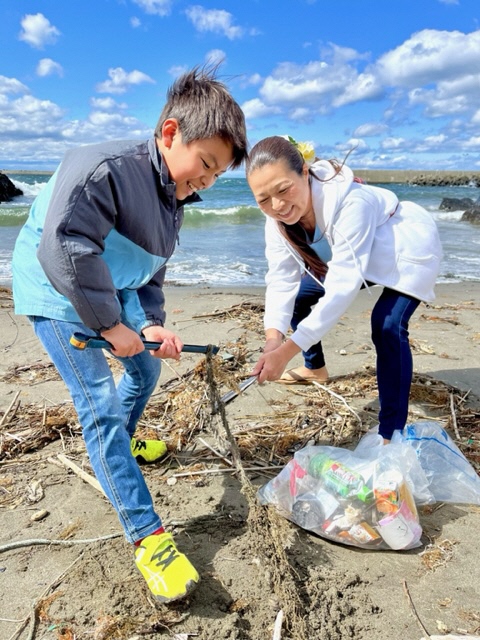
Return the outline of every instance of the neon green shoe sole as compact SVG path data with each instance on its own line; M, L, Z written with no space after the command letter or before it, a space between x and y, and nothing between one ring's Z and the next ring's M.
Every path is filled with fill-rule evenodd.
M145 579L150 590L157 601L163 603L169 603L187 596L197 585L200 579L199 574L185 555L178 551L170 533L147 536L135 550L135 561L138 569Z
M167 452L167 447L164 441L160 440L138 440L135 438L131 438L131 452L139 464L149 464L157 461L164 457Z

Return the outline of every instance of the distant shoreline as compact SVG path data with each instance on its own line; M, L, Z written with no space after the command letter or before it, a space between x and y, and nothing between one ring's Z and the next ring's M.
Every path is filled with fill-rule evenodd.
M433 186L448 185L466 185L473 184L480 188L480 171L459 171L437 170L424 171L422 170L358 169L352 167L356 176L372 184L387 184L391 183L429 185ZM52 175L54 171L30 170L21 169L23 170L0 169L0 173L7 175L12 174L20 175L24 174L43 175Z
M363 179L368 183L391 183L429 185L464 185L475 184L480 188L480 171L459 171L437 170L428 171L416 170L374 170L356 169L352 167L356 176Z
M0 169L0 173L2 173L8 176L10 174L21 174L44 175L53 175L54 171L40 170L24 170L26 169L21 170L5 169Z

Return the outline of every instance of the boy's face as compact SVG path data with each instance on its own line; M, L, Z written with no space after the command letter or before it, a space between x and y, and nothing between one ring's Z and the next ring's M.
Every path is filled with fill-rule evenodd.
M176 198L182 200L199 190L206 189L213 185L217 177L226 171L233 161L233 151L231 145L218 137L196 140L188 144L183 143L181 134L175 119L165 121L162 131L162 138L158 140L158 145L163 155L169 171L170 177L176 184Z

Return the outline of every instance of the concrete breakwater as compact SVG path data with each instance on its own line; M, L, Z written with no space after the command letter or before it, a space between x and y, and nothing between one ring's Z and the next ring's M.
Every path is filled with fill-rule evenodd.
M352 167L356 176L363 179L370 184L384 184L395 183L430 186L443 186L447 185L458 186L474 185L480 188L480 171L439 171L397 170L374 170L356 169Z
M394 183L418 185L439 186L448 185L457 186L474 185L480 188L480 171L453 171L433 170L429 171L413 170L404 170L382 169L375 170L367 169L357 169L350 165L354 171L355 175L364 180L369 184L385 184ZM0 169L0 173L9 174L33 174L50 176L53 172L49 171L7 170Z

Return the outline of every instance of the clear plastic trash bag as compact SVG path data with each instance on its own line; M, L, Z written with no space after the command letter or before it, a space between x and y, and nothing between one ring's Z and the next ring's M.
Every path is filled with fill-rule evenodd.
M401 460L386 453L389 447L375 447L369 456L359 456L347 449L325 446L307 446L296 453L294 457L277 476L259 490L258 495L261 504L273 504L283 516L305 529L331 540L353 546L371 549L409 549L419 546L422 532L414 499L405 477ZM411 453L409 445L401 445L403 449Z
M375 427L362 437L354 451L332 446L308 446L295 453L294 457L279 474L258 491L260 503L274 505L283 516L305 529L334 541L363 548L405 550L420 546L422 531L416 506L440 501L447 502L480 504L480 478L440 424L431 420L407 425L402 432L396 431L389 446L383 446L383 440Z
M392 444L407 444L414 450L427 479L428 487L436 502L443 502L480 505L480 477L448 434L440 423L432 421L421 421L407 425L402 431L395 432L392 438Z

